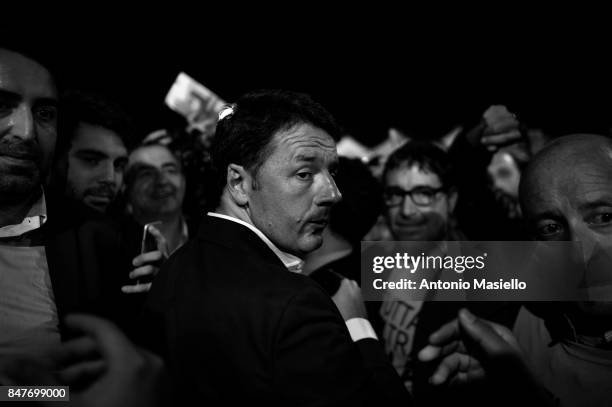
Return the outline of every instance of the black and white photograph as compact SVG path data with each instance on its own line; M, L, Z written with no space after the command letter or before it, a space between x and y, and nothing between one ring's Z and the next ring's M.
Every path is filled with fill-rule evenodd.
M268 22L253 15L247 25L234 18L241 6L236 2L218 14L185 8L179 18L155 21L144 13L130 22L65 19L36 32L34 22L23 17L0 35L0 402L47 406L425 406L612 406L612 62L608 61L609 33L567 22L550 31L536 17L534 24L479 18L426 23L419 13L361 19L313 17L300 21L291 14Z

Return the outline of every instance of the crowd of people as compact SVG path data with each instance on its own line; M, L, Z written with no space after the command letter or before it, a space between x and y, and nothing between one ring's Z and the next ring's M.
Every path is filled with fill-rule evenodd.
M142 135L121 106L102 95L58 88L52 67L25 50L0 48L0 386L69 386L71 403L83 406L226 405L353 406L499 405L608 406L612 397L612 301L529 302L437 302L433 291L427 301L417 301L394 290L379 301L364 301L361 290L361 240L430 242L443 241L571 241L581 244L585 263L603 260L612 242L612 138L607 134L568 134L542 142L531 137L528 127L503 105L490 106L475 125L459 128L445 141L405 138L387 154L367 157L339 157L336 145L345 135L331 113L309 95L283 90L259 90L244 94L221 112L210 144L194 147L169 129ZM429 255L441 249L432 244Z

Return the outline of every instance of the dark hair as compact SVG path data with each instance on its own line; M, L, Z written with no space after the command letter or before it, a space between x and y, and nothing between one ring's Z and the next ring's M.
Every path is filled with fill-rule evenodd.
M357 245L375 223L382 210L383 205L381 185L361 160L339 157L338 173L334 179L342 195L342 200L331 208L330 228L345 238L353 245Z
M385 182L387 174L391 171L404 166L409 167L415 165L422 170L436 174L439 178L444 188L451 188L455 186L455 182L453 175L452 164L450 158L446 152L437 146L430 142L413 140L406 143L392 153L387 160L383 173L382 180Z
M134 129L133 124L130 118L121 106L101 95L72 90L63 94L60 99L60 113L58 123L58 141L56 149L57 155L60 156L68 151L74 136L76 128L82 123L98 126L115 132L129 151L134 146Z
M261 90L248 93L239 98L233 108L233 112L222 118L217 124L215 135L212 140L211 155L213 166L215 170L218 187L222 189L226 182L228 164L232 163L241 165L255 176L270 152L271 141L274 135L280 131L287 130L296 125L304 123L317 127L325 131L335 140L339 139L341 131L330 113L322 106L307 95L283 90Z

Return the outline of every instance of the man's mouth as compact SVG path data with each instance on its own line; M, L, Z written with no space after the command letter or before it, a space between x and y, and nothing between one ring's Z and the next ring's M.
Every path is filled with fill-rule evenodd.
M40 150L34 142L25 142L13 143L0 142L0 157L3 161L21 165L31 165L32 163L36 164L42 159L42 154Z
M175 191L173 190L159 190L153 192L152 197L155 199L163 199L174 196L175 195Z
M88 195L87 198L88 203L94 206L99 207L107 206L111 202L112 198L106 195Z
M109 205L113 201L115 194L110 190L95 190L86 192L85 196L85 200L91 205L97 207L105 207Z
M84 200L88 206L95 208L100 211L105 211L106 209L112 201L111 197L107 195L98 195L88 194L84 199Z
M423 227L427 222L423 220L419 220L421 221L408 222L404 221L395 222L395 226L401 229L418 229Z
M31 155L10 155L6 154L4 155L0 155L0 159L4 160L4 161L20 165L28 164L28 165L37 163L36 162L36 157Z
M8 152L1 155L19 159L28 160L32 160L36 159L36 155L32 153L26 152Z

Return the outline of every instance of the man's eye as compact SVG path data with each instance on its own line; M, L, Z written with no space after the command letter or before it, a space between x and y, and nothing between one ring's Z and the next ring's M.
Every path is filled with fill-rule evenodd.
M50 122L55 120L57 116L57 111L55 107L38 107L40 108L36 108L34 113L39 120L45 122Z
M301 180L309 180L311 179L313 175L311 172L307 171L301 171L296 174L296 176Z
M13 109L14 107L14 105L10 103L4 101L0 101L0 112L7 112Z
M431 198L435 195L435 192L430 190L423 190L415 192L415 194L418 194L426 197Z
M91 157L79 157L79 160L89 166L97 166L101 160L97 158Z
M539 235L543 237L550 237L558 235L562 231L562 227L561 225L557 223L549 222L550 223L545 223L539 226L538 226L537 230L538 234Z
M384 191L384 195L391 197L399 196L403 196L404 195L403 190L394 188L386 188Z
M436 193L434 190L427 188L418 188L420 189L415 189L413 192L414 195L419 195L428 198L432 198L434 197Z
M124 162L114 163L115 171L121 172L124 172L127 165L128 164Z
M598 213L600 214L596 214L589 219L589 223L595 225L602 225L600 226L607 225L611 223L612 223L612 213Z

